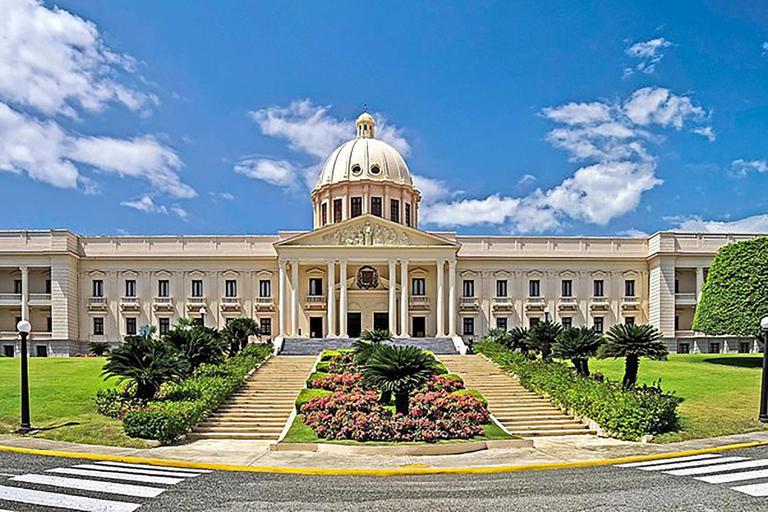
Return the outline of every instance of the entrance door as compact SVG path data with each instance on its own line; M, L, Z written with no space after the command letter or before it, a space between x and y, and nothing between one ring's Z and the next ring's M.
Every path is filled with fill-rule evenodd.
M389 320L388 313L374 313L373 320L373 330L384 330L389 331Z
M362 322L361 313L348 313L347 326L348 336L355 338L359 337L361 333L361 328Z
M309 322L310 338L323 338L323 317L310 317Z
M412 332L413 337L425 337L426 333L425 332L425 317L413 317L412 322L413 327Z

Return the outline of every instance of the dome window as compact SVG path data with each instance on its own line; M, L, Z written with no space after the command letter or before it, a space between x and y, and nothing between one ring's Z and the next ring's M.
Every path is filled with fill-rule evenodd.
M353 175L360 175L362 171L360 165L354 165L351 170Z
M375 165L371 167L370 172L373 175L379 175L381 172L381 170L379 166L377 165Z

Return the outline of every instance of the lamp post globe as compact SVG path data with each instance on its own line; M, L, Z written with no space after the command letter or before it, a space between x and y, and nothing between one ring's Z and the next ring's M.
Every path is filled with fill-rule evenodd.
M201 323L204 328L205 325L205 316L207 312L207 310L205 306L201 306L199 310L199 312L201 319Z
M768 316L762 318L760 324L763 335L763 366L761 392L759 422L768 423Z
M30 414L29 393L27 351L27 338L31 330L31 324L26 320L22 320L17 324L17 328L21 341L21 425L18 432L23 434L31 431L30 418Z

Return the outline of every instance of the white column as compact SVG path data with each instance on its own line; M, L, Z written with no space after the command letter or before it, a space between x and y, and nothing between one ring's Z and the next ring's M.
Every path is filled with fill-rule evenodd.
M299 268L298 260L291 261L291 303L292 307L291 330L291 336L295 337L298 336L299 303L298 300L298 290Z
M409 290L408 273L408 260L401 260L401 332L400 336L405 338L410 337L410 331L408 319L409 295L408 288Z
M347 260L340 260L339 264L340 274L340 287L339 310L339 337L344 338L348 337L347 332Z
M437 260L437 304L436 309L437 331L437 337L445 337L444 308L445 310L444 300L444 274L445 260Z
M335 260L331 259L328 263L328 282L327 305L327 321L328 337L336 337L335 306Z
M396 299L396 261L390 259L388 263L389 269L389 306L388 310L389 330L391 335L394 336L397 334L397 322Z
M284 337L287 333L286 328L285 316L287 305L286 276L285 261L278 261L279 271L279 301L278 305L279 323L279 335Z
M448 315L449 331L449 336L457 336L456 325L456 265L455 260L449 260L449 311Z
M696 267L696 296L697 304L701 299L702 290L704 282L704 267Z
M20 267L21 277L21 316L22 320L29 321L29 309L28 304L29 292L28 294L29 282L28 267L24 266L25 267Z

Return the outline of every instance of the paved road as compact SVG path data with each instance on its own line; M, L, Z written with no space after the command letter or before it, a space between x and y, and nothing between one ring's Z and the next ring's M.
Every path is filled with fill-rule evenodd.
M377 512L411 510L436 511L448 510L581 511L688 511L768 511L768 448L756 448L662 462L561 470L521 472L504 474L391 477L333 477L197 471L35 456L0 452L0 512L87 510L98 512L205 511L306 510L313 511L373 510Z

